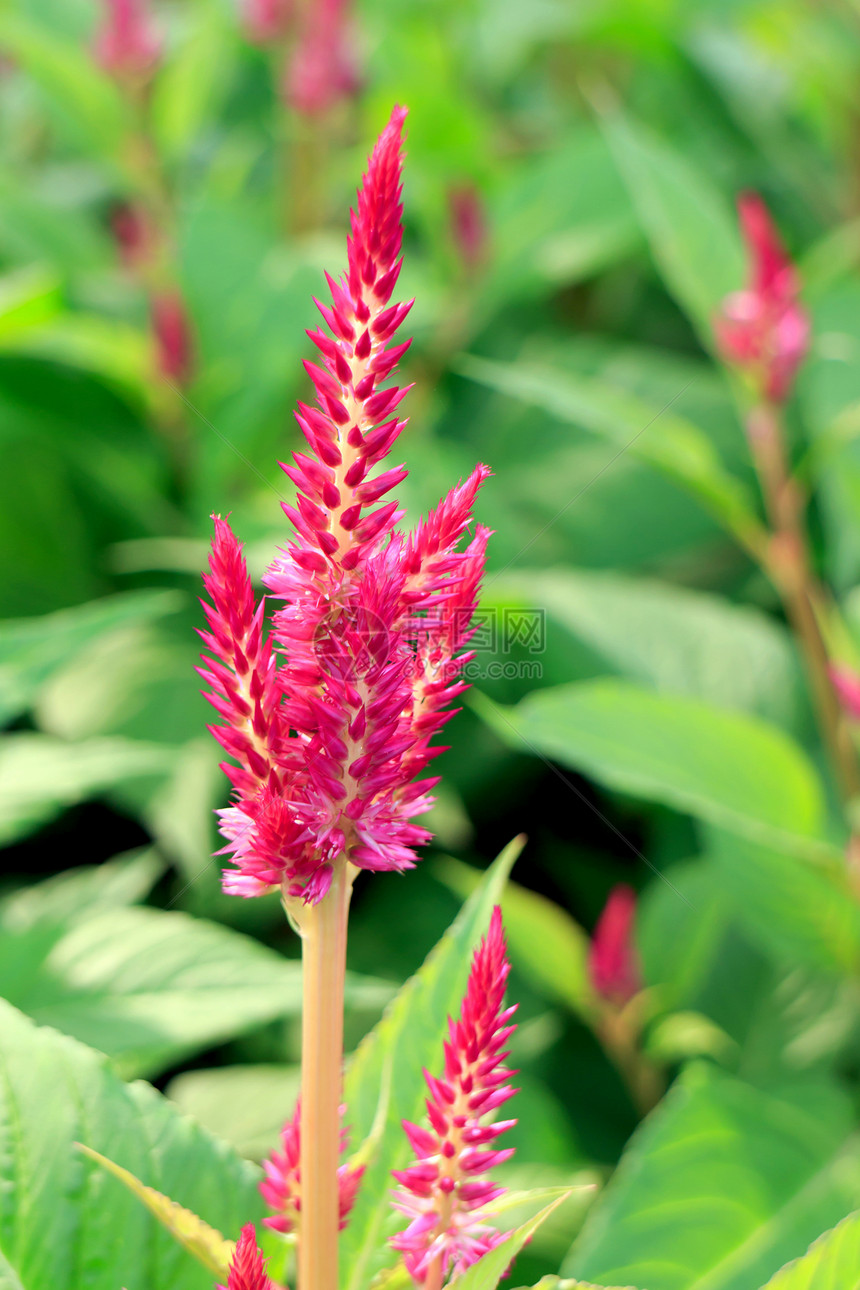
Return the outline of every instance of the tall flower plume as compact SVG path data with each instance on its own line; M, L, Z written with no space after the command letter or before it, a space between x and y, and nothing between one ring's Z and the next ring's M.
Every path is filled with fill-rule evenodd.
M229 1267L227 1288L220 1286L217 1290L275 1290L266 1273L263 1255L257 1245L254 1224L247 1224L243 1228Z
M507 1082L513 1073L506 1068L504 1046L515 1028L510 1022L517 1005L502 1008L509 968L500 907L494 908L488 932L475 953L459 1021L449 1020L449 1036L444 1045L444 1074L441 1079L424 1072L430 1096L426 1101L429 1128L404 1121L403 1126L418 1162L393 1174L402 1187L393 1194L393 1205L411 1220L406 1229L391 1239L392 1247L402 1252L407 1269L416 1282L441 1285L451 1271L457 1276L504 1238L488 1224L482 1208L505 1192L486 1174L513 1154L512 1149L499 1149L493 1144L516 1120L493 1121L488 1118L516 1092Z
M263 1163L265 1177L260 1184L260 1194L275 1214L263 1220L265 1225L282 1233L299 1231L301 1220L301 1106L298 1102L292 1119L284 1125L281 1136L282 1151L274 1151ZM345 1164L337 1170L340 1228L344 1227L355 1200L365 1167ZM341 1152L346 1148L346 1131L341 1132Z
M745 288L726 297L715 323L716 337L724 359L750 376L760 397L780 404L787 399L797 371L809 348L809 319L799 300L799 285L796 271L785 251L766 205L756 193L746 193L737 200L742 235L749 260L749 277Z
M330 887L333 863L341 856L361 869L408 869L430 834L413 821L431 806L434 779L424 775L439 749L430 743L452 714L451 705L465 687L462 680L489 532L479 524L462 550L477 491L489 472L483 465L455 487L410 535L395 529L404 512L386 495L406 477L406 467L382 465L406 423L397 412L407 390L386 384L410 342L392 343L412 304L391 302L401 268L401 179L404 109L395 108L372 153L351 218L346 274L337 281L327 275L331 303L316 302L326 326L309 332L322 362L304 364L316 390L315 404L300 403L296 418L309 447L282 467L297 488L296 504L284 506L294 537L271 564L263 580L279 607L267 638L239 544L226 520L218 518L206 586L212 600L202 675L211 687L210 700L225 722L211 730L236 764L223 766L235 790L233 804L221 813L221 829L236 868L225 873L225 890L250 897L280 884L287 896L316 903Z

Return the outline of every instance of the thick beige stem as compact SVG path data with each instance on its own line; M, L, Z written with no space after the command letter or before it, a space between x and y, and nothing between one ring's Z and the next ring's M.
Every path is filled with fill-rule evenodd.
M331 889L319 904L304 908L296 918L302 936L303 988L301 1103L301 1229L298 1247L298 1290L338 1290L338 1183L343 1034L343 1007L348 913L351 885L344 860L337 862Z

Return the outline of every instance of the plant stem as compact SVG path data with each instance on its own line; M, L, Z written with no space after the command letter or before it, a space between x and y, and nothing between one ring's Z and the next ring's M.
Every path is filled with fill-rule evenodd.
M843 797L847 802L860 795L860 770L850 733L830 677L829 658L817 611L822 599L810 562L808 540L803 520L803 500L799 487L789 472L781 410L773 403L761 402L751 410L748 420L748 436L773 536L766 568L781 596L805 663L820 730L830 756Z
M343 1007L348 913L352 882L343 858L336 863L331 889L318 904L291 911L302 936L303 983L301 1108L301 1231L298 1247L298 1290L337 1290L339 1217L337 1173L339 1163L341 1086L343 1041Z

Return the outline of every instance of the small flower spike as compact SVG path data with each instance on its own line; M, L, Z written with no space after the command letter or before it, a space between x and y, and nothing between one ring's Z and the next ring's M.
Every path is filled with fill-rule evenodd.
M104 0L104 15L102 24L96 35L95 56L99 64L118 81L137 81L147 78L155 68L161 53L161 40L153 28L147 0Z
M319 117L330 111L337 103L354 95L360 86L354 55L355 41L351 39L349 5L348 0L314 0L299 11L298 38L285 72L284 97L294 111L306 117Z
M622 1006L642 989L641 973L633 936L636 908L636 894L629 885L619 884L612 889L595 928L588 957L589 974L593 988L600 997L616 1006Z
M860 721L860 676L856 671L849 667L841 665L832 665L829 670L830 678L842 708L846 715L854 722Z
M254 1224L247 1224L243 1228L229 1268L227 1287L219 1286L217 1290L273 1290L272 1284L266 1273L263 1253L257 1246Z
M715 323L716 338L725 361L746 373L752 381L759 397L783 404L788 397L797 371L809 350L809 317L798 300L799 286L796 270L786 254L767 208L758 194L750 193L739 197L738 208L743 239L749 259L749 280L745 288L726 297Z
M393 1247L403 1253L406 1268L416 1282L440 1285L450 1274L459 1275L502 1240L504 1236L488 1224L483 1208L506 1190L487 1177L488 1171L513 1155L513 1149L499 1149L493 1144L516 1120L492 1121L491 1117L516 1091L507 1082L513 1073L503 1065L508 1054L503 1048L516 1026L509 1024L517 1005L503 1008L503 998L509 970L500 907L494 908L488 932L475 953L460 1017L456 1023L449 1019L449 1037L444 1046L444 1076L438 1079L424 1071L430 1095L426 1102L429 1127L404 1121L403 1126L418 1162L393 1174L402 1187L393 1193L393 1205L411 1220L406 1229L390 1239Z
M282 1152L275 1151L263 1163L265 1178L260 1184L260 1193L275 1214L263 1220L265 1226L282 1233L298 1232L300 1228L301 1197L300 1190L300 1126L301 1118L299 1101L291 1120L285 1124L281 1134ZM352 1167L345 1164L338 1169L338 1184L340 1228L344 1228L354 1203L364 1170L364 1165ZM346 1130L341 1131L341 1154L346 1148L347 1140Z
M384 460L406 425L398 410L407 390L386 383L410 342L392 343L412 304L392 302L401 266L401 176L404 109L395 108L372 153L352 215L345 276L328 280L330 303L317 303L326 326L308 333L321 354L321 364L305 363L316 392L315 404L300 403L296 419L309 447L283 468L297 490L296 502L283 507L295 533L263 576L272 601L279 603L267 638L238 542L225 520L217 519L206 589L210 596L203 676L211 688L208 697L224 723L212 731L237 766L223 766L234 788L234 803L219 814L234 868L225 871L225 890L250 897L280 885L286 898L316 903L327 894L335 862L372 870L403 870L416 864L417 850L431 835L414 821L432 805L429 764L442 749L430 744L455 710L451 707L462 691L489 530L473 523L472 509L488 469L478 465L410 535L395 529L404 512L388 495L408 473Z

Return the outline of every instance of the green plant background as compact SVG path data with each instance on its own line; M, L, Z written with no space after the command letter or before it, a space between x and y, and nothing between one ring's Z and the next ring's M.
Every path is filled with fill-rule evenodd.
M169 197L174 273L194 323L194 377L183 394L157 376L142 290L118 265L109 212L152 182L134 157L128 105L89 54L100 7L91 0L7 0L0 8L0 707L6 728L0 744L0 992L14 1008L0 1015L0 1144L15 1184L0 1196L0 1285L5 1290L209 1285L108 1179L96 1182L69 1145L100 1113L113 1118L95 1145L131 1168L160 1152L151 1180L235 1236L242 1217L258 1218L251 1166L271 1147L296 1095L300 990L296 943L274 898L246 902L220 894L213 810L227 798L195 673L200 582L213 512L230 513L256 578L288 531L279 504L292 490L276 463L300 445L290 410L308 388L301 366L324 270L343 267L347 208L369 147L395 101L409 104L404 292L415 299L402 499L413 521L480 459L493 468L478 513L494 530L483 608L498 630L479 653L480 678L449 730L432 845L414 873L361 878L351 926L347 1037L352 1051L447 927L481 871L516 833L528 837L505 897L520 1023L512 1057L521 1070L511 1187L593 1184L557 1209L517 1259L514 1285L550 1273L642 1290L753 1290L859 1205L860 912L844 866L845 832L796 651L775 595L744 546L761 511L734 386L712 354L711 316L745 272L732 201L746 187L764 194L799 265L815 338L788 413L792 457L809 489L814 560L848 623L842 659L860 661L860 178L856 87L860 63L860 10L852 0L575 0L357 0L353 32L363 80L359 97L307 131L278 101L276 59L247 41L232 0L175 0L157 9L166 49L147 109L155 169ZM623 880L640 892L637 933L647 991L646 1050L664 1073L669 1092L645 1122L596 1037L585 947L609 890ZM481 265L464 266L450 223L450 192L466 183L479 195L488 231ZM848 1219L809 1276L837 1290L859 1276L858 1234ZM144 1078L229 1146L179 1118L135 1078ZM293 184L302 147L314 163L308 192ZM517 634L523 621L546 627L540 650ZM84 1190L88 1204L68 1214L56 1198ZM774 1285L805 1287L803 1267ZM343 1238L358 1259L365 1228ZM26 1070L66 1072L31 1085ZM230 1183L212 1187L217 1156Z

